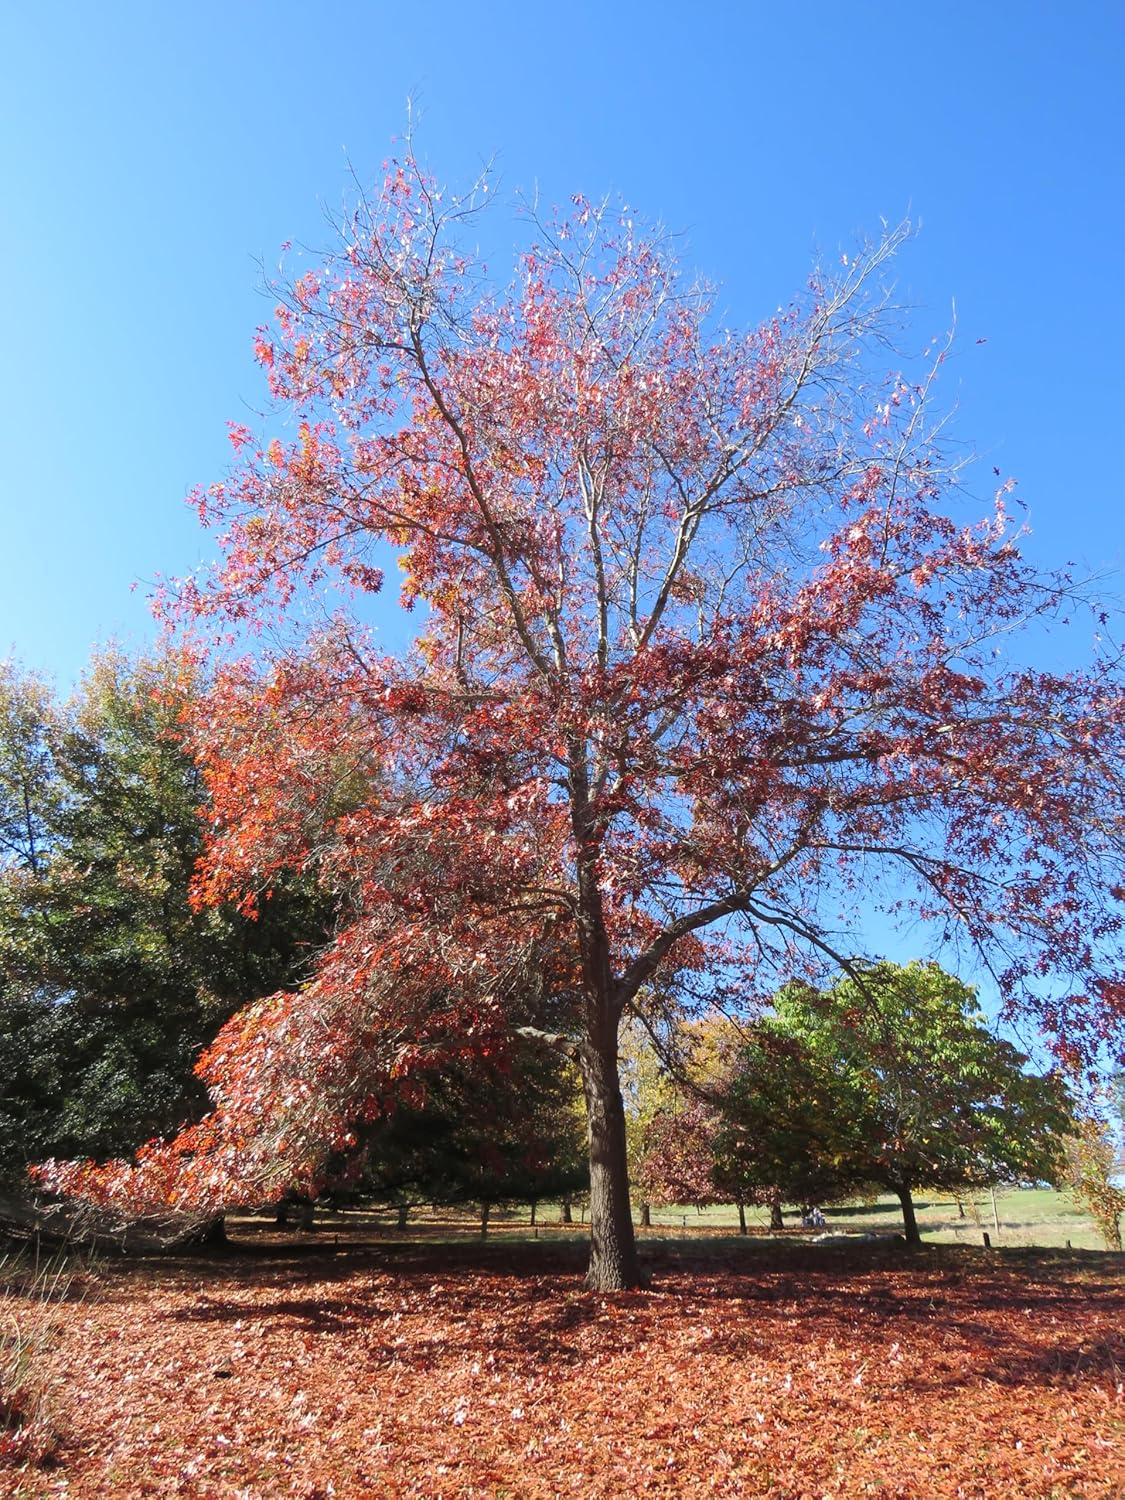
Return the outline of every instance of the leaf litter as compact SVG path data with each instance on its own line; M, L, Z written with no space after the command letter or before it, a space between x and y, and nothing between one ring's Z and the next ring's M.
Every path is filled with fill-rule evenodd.
M23 1496L301 1497L362 1496L490 1497L735 1495L817 1500L819 1496L948 1497L1110 1497L1125 1494L1125 1262L1115 1256L994 1258L969 1252L744 1254L741 1247L695 1262L657 1253L651 1290L607 1295L580 1291L573 1245L434 1246L168 1261L104 1267L102 1295L70 1310L50 1357L65 1429L56 1467L0 1469L0 1494Z

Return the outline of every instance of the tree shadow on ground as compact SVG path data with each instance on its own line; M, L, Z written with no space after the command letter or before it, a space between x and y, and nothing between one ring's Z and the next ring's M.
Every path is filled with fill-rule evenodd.
M987 1381L1006 1386L1120 1380L1125 1353L1125 1257L1105 1253L1030 1251L994 1255L951 1245L915 1250L884 1241L846 1247L726 1242L702 1252L665 1241L647 1259L655 1274L651 1291L602 1295L578 1289L586 1248L582 1242L389 1244L316 1255L304 1248L286 1255L176 1258L195 1275L221 1267L225 1278L165 1315L181 1323L267 1322L311 1332L362 1337L366 1359L424 1370L487 1352L533 1374L547 1366L629 1354L692 1318L705 1333L709 1352L741 1361L764 1357L812 1358L821 1350L897 1346L931 1353L897 1381L897 1388L932 1393ZM1066 1340L1050 1342L1061 1327Z

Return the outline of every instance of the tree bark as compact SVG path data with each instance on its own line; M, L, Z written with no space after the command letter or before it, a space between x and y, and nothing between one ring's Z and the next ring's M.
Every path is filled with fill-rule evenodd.
M739 1231L740 1235L744 1236L748 1233L745 1209L745 1205L742 1201L738 1201L737 1206L739 1225Z
M201 1224L182 1238L179 1243L189 1246L207 1247L229 1243L225 1226L225 1215L219 1214Z
M561 1222L565 1224L571 1224L573 1221L571 1201L564 1199L562 1203Z
M491 1204L486 1201L481 1203L481 1229L480 1231L482 1239L487 1238L490 1213Z
M649 1203L645 1202L641 1204L641 1223L642 1227L651 1227L651 1208Z
M405 1230L408 1224L409 1204L405 1203L399 1203L397 1210L397 1228L400 1230Z
M618 1031L623 1007L648 976L640 971L626 981L615 978L598 872L599 848L605 829L592 803L588 744L582 735L568 735L568 786L573 834L576 842L577 933L586 993L586 1036L578 1051L587 1111L590 1187L591 1254L585 1285L592 1291L626 1290L642 1284L630 1203L625 1121L618 1071Z
M779 1195L774 1195L769 1201L770 1213L770 1231L784 1230L784 1222L781 1199Z
M629 1192L624 1109L618 1077L615 1029L606 1028L605 1034L582 1048L580 1059L587 1113L590 1174L591 1255L585 1284L588 1289L599 1291L627 1290L643 1284L637 1255Z
M921 1245L921 1237L916 1218L910 1187L906 1184L894 1188L901 1204L904 1224L905 1237L908 1244Z
M226 1232L225 1215L218 1215L206 1228L202 1233L199 1243L207 1245L228 1244L228 1237Z

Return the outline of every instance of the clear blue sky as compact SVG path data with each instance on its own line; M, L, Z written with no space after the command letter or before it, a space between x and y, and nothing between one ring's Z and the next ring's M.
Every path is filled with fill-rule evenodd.
M961 342L946 390L960 399L959 434L1020 480L1042 559L1120 564L1125 349L1123 115L1125 5L947 3L924 6L635 3L548 5L204 3L180 5L84 2L7 7L0 42L0 144L6 227L0 241L3 305L0 650L70 683L96 640L147 638L144 580L193 567L207 547L181 497L194 482L218 478L226 464L225 419L243 419L262 399L249 336L267 314L256 259L273 263L282 240L324 242L324 213L345 195L347 158L362 176L377 175L412 93L422 109L421 148L438 176L457 183L494 155L506 190L539 188L548 201L615 190L686 237L685 257L722 283L733 318L755 320L800 286L817 246L829 253L909 211L923 226L900 266L920 342L946 327L955 297Z

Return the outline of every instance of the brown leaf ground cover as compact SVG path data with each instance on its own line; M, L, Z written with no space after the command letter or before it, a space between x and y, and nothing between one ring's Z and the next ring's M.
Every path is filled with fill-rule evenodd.
M349 1497L354 1496L673 1496L1104 1497L1125 1495L1125 1261L1109 1255L1022 1252L1003 1256L942 1246L911 1255L883 1244L834 1249L728 1240L688 1249L675 1242L649 1243L652 1289L605 1297L580 1290L581 1245L513 1242L299 1247L290 1241L210 1258L105 1265L99 1295L75 1303L64 1320L52 1356L63 1448L57 1468L0 1471L0 1493L23 1496Z

